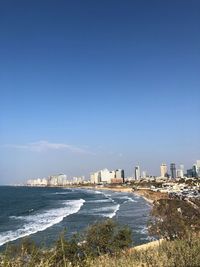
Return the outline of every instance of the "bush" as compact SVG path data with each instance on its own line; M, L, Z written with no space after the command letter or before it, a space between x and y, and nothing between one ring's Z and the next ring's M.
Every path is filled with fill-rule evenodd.
M54 257L52 257L52 261L53 265L58 266L66 266L67 262L70 262L72 265L73 266L77 264L80 260L80 256L79 258L80 252L80 247L78 244L78 240L76 235L74 235L69 239L65 239L64 236L64 232L60 237L58 241L57 240L54 253Z
M92 257L98 256L105 253L112 254L117 252L123 249L125 249L131 246L132 242L132 234L130 228L126 226L120 226L115 222L111 220L107 220L103 222L98 222L90 226L89 226L84 235L84 249L86 254L91 256Z
M151 267L200 267L200 238L194 236L190 239L170 241L163 241L158 247L149 247L146 249L137 249L125 250L118 253L110 254L106 253L96 257L91 257L86 254L84 259L78 260L74 257L82 246L78 241L77 236L74 236L68 240L65 239L63 234L62 234L54 249L43 250L38 248L39 253L35 254L30 250L24 250L21 245L18 249L17 247L18 254L15 253L10 257L4 253L0 255L0 266L3 267L76 267Z
M162 238L173 240L177 238L180 239L185 238L190 236L192 232L198 232L200 229L200 214L199 210L195 209L192 205L185 201L180 200L168 199L161 199L155 203L151 212L152 218L149 225L149 230L150 234L155 235Z
M132 244L131 231L127 226L120 226L115 222L111 220L107 220L105 221L96 223L88 227L84 233L80 236L78 235L74 235L70 238L65 238L65 232L62 233L54 248L50 250L44 250L37 248L35 244L26 238L19 246L8 246L6 252L2 255L1 259L3 263L1 266L10 267L20 267L25 266L29 267L34 266L60 267L75 266L87 266L88 260L106 253L112 255L123 249L127 248Z

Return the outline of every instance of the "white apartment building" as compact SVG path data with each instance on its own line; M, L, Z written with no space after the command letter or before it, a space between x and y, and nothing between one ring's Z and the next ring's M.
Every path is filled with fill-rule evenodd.
M115 172L115 178L118 179L122 179L120 178L124 179L124 170L122 169L117 169Z
M139 180L141 176L140 172L140 168L141 167L137 166L135 168L135 180Z
M116 179L116 182L119 179L123 179L122 181L124 181L124 171L123 169L117 169L115 172L114 170L110 171L106 168L105 169L92 173L91 172L90 179L91 183L97 184L100 183L112 183L113 179Z
M145 179L146 179L147 175L147 172L146 171L142 171L142 178Z
M112 174L109 173L111 172L107 169L104 169L100 171L101 182L106 183L111 183L111 178Z
M180 178L184 178L184 174L182 169L178 169L177 172L176 177Z
M200 176L200 160L197 160L197 165L196 163L197 167L197 174L199 178Z
M164 163L162 163L160 167L161 176L162 178L167 177L167 165Z
M100 176L100 172L94 172L96 173L91 173L90 178L91 183L97 184L100 183L100 179L101 181Z

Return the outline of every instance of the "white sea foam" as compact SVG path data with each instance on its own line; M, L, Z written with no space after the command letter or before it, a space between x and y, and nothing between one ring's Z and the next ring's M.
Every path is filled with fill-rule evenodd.
M81 191L92 194L103 194L103 192L97 190L91 189L79 189L77 190Z
M146 237L142 237L139 239L143 240L152 241L158 240L154 237L152 236L148 236Z
M116 214L120 207L120 204L118 204L111 206L107 207L103 207L94 209L91 211L93 211L95 215L99 215L104 217L113 218Z
M96 194L102 194L102 192L96 190L92 191Z
M103 214L102 216L110 218L113 218L116 214L120 207L120 206L118 203L114 208L113 212L112 212L108 214Z
M18 239L44 230L54 225L59 223L66 217L70 215L78 212L83 204L84 204L85 200L81 199L77 200L70 200L63 202L63 207L47 210L42 213L37 214L33 215L15 217L13 216L10 218L16 219L20 219L24 220L24 224L21 228L14 231L9 231L1 233L0 238L0 246L8 242L13 241Z
M123 199L131 202L138 202L130 197L126 196L121 196L123 197L119 197L119 199Z
M111 197L111 194L109 194L103 193L105 197Z
M114 202L114 200L110 198L105 199L91 200L90 200L86 202L99 203L103 203L110 202Z
M156 240L156 238L152 236L149 236L148 229L148 227L146 226L139 226L137 230L134 231L143 235L146 235L146 237L140 237L141 240L154 241Z
M134 194L134 198L136 199L140 199L141 197L141 196Z
M148 234L148 229L146 226L144 227L140 230L141 235L142 234Z
M136 232L144 235L148 235L148 227L143 225L137 227L138 229L134 231Z

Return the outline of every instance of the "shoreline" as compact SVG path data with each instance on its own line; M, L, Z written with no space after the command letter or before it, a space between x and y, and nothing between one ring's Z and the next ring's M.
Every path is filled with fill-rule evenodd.
M118 192L126 192L131 193L132 191L133 193L132 188L118 187L110 187L106 186L108 187L96 186L92 187L94 186L89 186L85 187L80 187L83 189L87 188L86 189L101 190L108 190Z
M141 197L147 202L151 204L153 204L153 201L147 198L140 194L136 191L130 187L118 186L108 187L110 186L105 187L99 186L92 187L94 186L89 186L85 187L86 186L82 187L77 187L75 188L90 189L94 191L100 190L99 191L107 190L115 192L127 193L130 197L130 194L135 195ZM129 249L144 249L150 246L154 246L158 243L157 240L155 241L151 241L143 244L137 245ZM72 189L72 187L64 187L67 189Z
M118 187L97 187L99 186L94 187L90 186L91 187L87 187L88 189L97 190L108 190L116 192L129 193L130 193L137 196L141 197L148 203L149 203L152 207L155 200L155 199L148 198L148 195L144 194L148 191L146 189L142 190L135 190L129 187L130 188ZM130 248L129 252L133 252L134 250L138 251L142 250L146 250L150 248L154 248L160 245L163 240L164 239L158 239L160 240L156 240L145 243L140 245L136 245L136 246Z
M154 200L148 197L149 196L143 193L146 192L146 189L142 190L144 189L139 190L135 190L129 187L130 188L120 187L102 187L98 186L92 187L93 186L89 186L87 187L83 187L81 188L86 188L96 190L108 190L116 192L129 193L131 193L137 196L141 197L147 202L152 205L153 205Z
M141 197L147 202L152 205L153 205L154 201L154 200L148 198L141 194L137 191L135 191L131 192L137 196L140 196Z

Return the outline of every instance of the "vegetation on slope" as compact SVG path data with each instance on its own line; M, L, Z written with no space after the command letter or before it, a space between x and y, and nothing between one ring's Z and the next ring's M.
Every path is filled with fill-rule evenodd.
M88 266L88 261L105 254L110 255L116 255L122 250L129 248L132 244L131 231L127 226L121 226L112 220L106 220L103 222L98 222L90 226L86 230L81 236L75 235L68 239L62 234L56 243L54 248L50 250L39 249L34 243L28 240L24 240L20 246L8 246L5 252L0 256L0 266L10 267L35 266L61 267L62 266Z
M111 254L101 254L98 256L93 257L89 255L85 255L83 259L80 255L74 254L74 244L68 244L69 247L62 246L62 240L59 240L59 245L54 249L46 251L37 248L28 243L21 246L16 254L10 251L8 251L1 256L0 261L0 266L5 267L69 267L73 266L80 267L132 267L136 266L141 267L200 267L200 239L196 237L193 237L189 240L163 241L158 247L150 248L146 250L139 250L134 249L130 251L128 250L123 251ZM75 252L76 250L76 244L75 246Z
M190 203L184 201L167 199L162 199L155 202L151 213L152 217L150 224L150 233L164 239L159 246L146 249L129 249L132 245L131 232L129 228L125 226L119 226L116 222L109 220L89 226L82 235L75 235L70 238L65 238L64 233L60 237L53 249L42 249L38 247L32 242L28 240L24 240L20 246L8 246L5 252L0 255L0 266L3 267L81 267L132 267L136 266L141 267L200 267L200 240L199 236L200 224L200 218L199 203L197 200Z
M151 214L152 218L150 222L149 229L149 233L160 238L164 238L168 240L181 239L190 238L191 235L198 234L200 231L200 210L198 205L197 207L197 201L195 202L196 204L185 201L174 199L160 199L154 203L153 210L152 208Z

